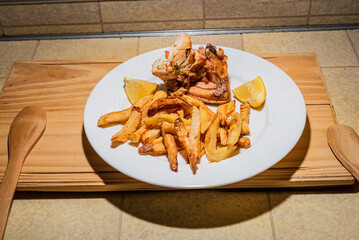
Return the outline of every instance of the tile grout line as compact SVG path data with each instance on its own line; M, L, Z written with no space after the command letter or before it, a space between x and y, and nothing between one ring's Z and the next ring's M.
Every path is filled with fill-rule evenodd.
M100 1L96 2L98 3L98 8L100 20L101 29L102 33L104 33L103 20L102 18L101 7Z
M320 68L358 68L359 66L358 64L357 66L353 65L354 66L348 65L350 66L324 66Z
M245 50L244 38L244 34L242 32L240 35L241 39L240 37L241 41L242 46L244 52Z
M137 55L141 54L140 53L140 45L141 37L138 37L137 46Z
M310 0L309 5L308 13L307 18L307 25L309 25L309 23L311 12L312 4L312 0Z
M35 45L34 53L32 55L31 60L34 60L37 50L41 40L37 40L36 47Z
M346 32L346 35L351 45L355 55L356 55L358 62L359 60L359 55L350 36L348 32L348 30L344 31Z
M205 15L206 6L205 8L206 0L204 0L202 1L203 7L203 23L202 28L205 29L206 27L206 13Z
M272 232L272 234L273 240L277 240L277 238L275 226L274 219L272 213L272 206L270 197L270 193L268 192L266 192L266 197L268 206L270 221Z
M125 193L123 192L121 192L120 198L121 202L120 203L120 207L119 212L120 212L118 221L120 222L118 224L117 239L120 240L121 236L122 224L122 210L124 205L125 197Z

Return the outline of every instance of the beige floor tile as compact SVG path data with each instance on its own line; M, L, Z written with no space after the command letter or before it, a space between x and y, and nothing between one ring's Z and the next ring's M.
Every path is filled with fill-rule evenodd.
M241 36L240 34L233 34L229 35L205 35L191 36L192 44L200 44L213 43L211 44L241 49L243 49L242 45ZM168 47L172 45L176 40L177 36L169 36L165 37L144 37L140 38L139 53L143 53L160 48Z
M196 29L201 29L203 26L203 21L198 21L192 20L190 21L179 21L171 22L167 21L159 22L144 22L136 23L138 22L117 23L113 23L103 24L104 30L104 32L124 32L129 31L127 32L136 31L148 31L165 30L163 31L169 30L173 30Z
M242 41L241 34L229 34L227 35L207 35L191 36L192 42L194 44L201 44L205 45L206 43L210 43L215 45L229 47L243 50L242 43Z
M331 99L338 122L339 123L346 124L354 128L359 135L359 132L359 71L359 67L355 67L353 68L323 68L322 71L328 92Z
M319 62L322 67L335 66L359 66L359 64L345 31L314 31L312 32L297 32L275 33L262 33L244 34L243 39L244 49L249 52L256 54L263 53L315 53Z
M238 19L228 19L210 20L206 20L205 28L209 29L214 28L236 28L257 27L262 27L285 26L293 26L306 25L307 19L307 17L289 17L285 18L285 17L278 18L272 17L274 18L260 18Z
M228 239L272 239L272 233L268 209L266 193L252 193L223 191L206 190L204 191L184 191L162 192L133 192L125 194L123 208L120 240L135 239Z
M117 58L130 58L136 56L138 43L138 38L106 38L102 39L79 39L57 40L41 40L35 55L35 59L39 60L60 59L94 59Z
M176 40L177 36L167 36L165 37L142 37L140 38L139 47L139 54L140 54L157 49L171 46L174 42Z
M100 2L102 17L103 22L122 22L145 21L172 20L185 20L202 19L203 15L203 0L185 0L174 2L170 0L149 0L147 1L102 1Z
M59 25L41 26L37 26L15 27L5 27L4 29L5 35L9 36L12 35L24 35L45 34L57 34L84 33L97 33L102 32L102 28L100 24L82 24L78 25Z
M353 44L358 54L359 52L359 30L349 30L348 33ZM358 60L359 62L359 59Z
M37 45L37 41L1 41L0 44L0 77L6 77L9 73L14 62L14 61L23 60L31 60L32 57L35 51L36 45Z
M310 16L309 21L309 25L320 25L339 24L357 24L359 21L359 14L355 15L350 15L328 16Z
M118 239L119 223L121 214L117 206L120 201L120 194L110 193L95 193L91 194L71 193L30 193L32 197L27 194L22 193L23 198L14 200L10 214L5 235L5 240L28 239L110 239Z
M293 239L297 240L324 239L328 240L345 239L358 239L359 233L358 223L359 221L359 208L357 207L359 203L359 193L341 193L334 191L326 191L324 192L278 192L270 194L271 201L273 208L272 212L276 231L277 239Z

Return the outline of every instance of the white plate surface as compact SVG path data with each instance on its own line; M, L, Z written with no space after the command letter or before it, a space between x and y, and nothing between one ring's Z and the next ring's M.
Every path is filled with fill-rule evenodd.
M152 63L169 48L155 50L130 59L109 72L96 86L91 93L86 104L84 114L84 129L91 145L103 160L119 171L138 180L161 186L179 188L206 188L229 184L249 178L269 168L286 156L296 144L304 129L306 118L306 109L303 97L299 89L290 77L277 67L264 59L242 51L226 47L222 47L228 58L228 71L232 89L259 76L263 79L267 92L266 102L260 110L251 109L249 126L251 133L249 137L251 141L251 147L247 149L241 149L239 154L218 163L210 163L203 155L196 174L191 171L190 167L179 154L178 173L170 170L168 161L166 156L142 156L138 154L137 148L126 143L116 147L111 147L111 137L122 128L122 124L105 128L97 128L97 121L100 116L109 112L122 110L130 106L123 87L123 78L128 77L142 79L158 83L163 81L151 74ZM236 111L239 111L240 102L236 101ZM199 48L196 44L193 48Z

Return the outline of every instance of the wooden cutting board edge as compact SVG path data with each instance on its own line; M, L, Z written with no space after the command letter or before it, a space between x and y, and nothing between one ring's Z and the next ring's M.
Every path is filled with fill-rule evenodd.
M25 182L19 182L17 189L19 191L83 191L108 191L131 190L167 190L169 189L148 184L146 185L134 186L137 184L131 183L128 187L124 187L123 184L94 182L73 182L67 186L61 186L59 182L50 183L46 184L42 183L36 184L35 181L32 185ZM318 184L318 182L312 182L308 181L304 184L300 180L292 181L291 186L285 186L284 188L310 187L338 186L355 184L354 178L344 176L335 183L322 181ZM107 63L122 63L127 59L105 59L103 60L55 60L23 61L19 61L19 63L24 63L55 64L61 63L76 64ZM220 187L217 189L230 188L279 188L283 188L282 183L268 185L264 184L260 185L246 181ZM317 59L313 53L307 53L307 55L313 55L320 72L322 81L328 96L328 91L320 68ZM330 106L335 124L337 121L332 103L329 96ZM272 54L262 54L263 57L274 55ZM298 181L298 186L294 183Z

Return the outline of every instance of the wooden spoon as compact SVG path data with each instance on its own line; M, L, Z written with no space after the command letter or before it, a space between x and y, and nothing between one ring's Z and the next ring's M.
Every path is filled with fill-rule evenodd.
M344 125L339 124L331 126L327 129L327 140L329 145L336 156L339 160L350 173L359 181L359 140L358 136L355 131L351 127Z
M27 106L19 112L11 124L9 134L8 140L9 158L7 167L0 188L0 227L1 239L3 238L8 217L18 178L25 159L40 138L45 128L46 122L46 113L42 108L35 106Z

